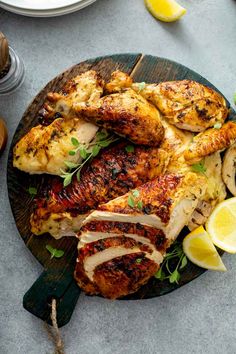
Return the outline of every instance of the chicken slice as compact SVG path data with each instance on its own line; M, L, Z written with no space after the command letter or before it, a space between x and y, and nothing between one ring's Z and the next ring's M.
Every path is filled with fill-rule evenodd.
M89 294L100 294L105 297L114 299L135 292L153 276L159 268L167 249L177 236L183 227L187 224L192 213L204 192L205 177L190 172L185 175L172 174L168 175L162 175L156 179L145 184L123 196L101 205L84 220L79 238L78 255L75 272L75 278L81 288Z
M204 163L206 180L205 185L206 183L206 189L204 195L198 204L194 211L188 226L189 230L193 230L199 226L205 224L212 211L215 206L226 198L226 188L221 176L222 164L220 153L217 152L205 158Z
M79 230L81 220L91 209L95 209L100 203L103 203L126 193L131 189L136 187L152 179L165 172L169 159L169 155L166 151L154 147L134 146L132 151L127 150L128 143L124 141L113 146L103 150L93 161L82 169L80 181L75 177L70 185L64 188L61 181L55 180L49 188L48 194L42 198L37 199L37 206L31 217L31 229L34 234L39 235L46 232L51 233L54 237L59 238L67 232L70 235ZM56 226L54 220L57 220L58 225ZM65 216L65 212L70 213Z
M236 144L234 144L225 152L224 156L223 161L222 175L224 182L229 190L233 195L234 196L236 196L236 185L235 181L236 175Z
M236 140L236 122L230 121L223 125L220 129L211 128L197 135L193 138L193 142L190 145L188 149L184 152L184 156L185 160L188 164L193 164L197 163L207 156L215 152L224 150L232 145Z
M99 126L101 126L118 134L127 138L137 144L152 146L158 146L162 140L164 131L158 110L145 99L132 90L128 89L122 92L113 94L103 97L99 100L92 102L79 103L74 106L78 116L91 122Z
M81 119L77 118L69 119L58 118L49 125L47 126L39 125L33 128L15 145L13 153L13 166L25 172L32 174L40 174L44 173L56 175L61 175L61 170L66 168L64 162L66 160L75 163L82 161L79 153L73 156L69 155L69 151L73 149L71 138L74 137L81 143L88 143L95 137L98 127Z
M208 128L213 126L217 123L223 123L228 115L228 111L225 99L218 93L212 89L194 81L186 80L176 81L164 82L157 84L146 84L141 87L139 83L135 83L131 86L135 91L140 93L145 98L154 104L168 121L180 128L194 132L201 132Z

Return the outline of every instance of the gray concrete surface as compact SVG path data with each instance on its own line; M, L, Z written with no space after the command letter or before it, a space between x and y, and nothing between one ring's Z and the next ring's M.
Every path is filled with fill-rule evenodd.
M231 103L233 94L236 90L236 2L232 0L180 0L188 9L188 14L178 23L166 24L155 21L145 9L142 0L98 0L95 4L79 12L59 18L45 19L35 19L22 17L0 10L0 28L8 37L11 44L23 58L26 69L26 76L24 84L20 90L6 98L0 98L0 115L6 118L9 131L9 143L24 110L35 95L50 79L71 65L91 57L110 53L129 52L141 52L170 58L186 65L203 75L224 93ZM66 346L66 354L124 354L184 353L232 354L236 352L236 256L224 255L224 261L228 269L226 274L208 272L197 280L175 292L163 297L150 300L131 302L114 302L81 296L72 319L62 330ZM23 295L43 270L24 245L17 232L9 205L6 186L6 171L7 149L0 160L0 241L1 245L0 262L0 297L1 315L0 330L0 354L44 354L53 352L53 348L44 329L42 322L21 308Z

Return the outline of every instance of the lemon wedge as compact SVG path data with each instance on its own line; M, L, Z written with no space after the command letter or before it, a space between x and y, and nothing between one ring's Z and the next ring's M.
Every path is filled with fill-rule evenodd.
M144 0L146 6L150 13L157 19L166 22L171 22L175 21L179 19L186 13L186 9L184 8L180 5L174 0Z
M203 268L212 270L223 271L227 270L222 261L209 235L202 226L200 226L192 232L186 236L183 242L183 249L185 254L189 259L193 263Z
M214 209L207 222L206 228L214 244L225 251L231 253L236 253L236 198L231 198L222 202Z

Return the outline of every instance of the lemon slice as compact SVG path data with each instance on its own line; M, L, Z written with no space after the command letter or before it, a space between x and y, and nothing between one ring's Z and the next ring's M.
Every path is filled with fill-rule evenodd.
M146 6L149 11L153 16L159 20L166 22L171 22L175 21L179 19L186 13L186 9L181 6L174 0L144 0Z
M208 233L204 229L202 225L186 236L183 242L183 248L184 252L191 262L203 268L213 270L222 271L226 271L226 268L223 263Z
M206 225L206 229L211 237L214 244L218 247L230 253L236 253L236 198L231 198L222 202L215 208L210 216Z

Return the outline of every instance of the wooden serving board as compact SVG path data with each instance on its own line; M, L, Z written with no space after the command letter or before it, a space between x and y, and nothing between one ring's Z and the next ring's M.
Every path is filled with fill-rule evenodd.
M38 124L38 112L42 105L48 92L60 90L67 80L90 69L97 70L105 80L109 79L112 72L117 69L130 73L136 82L157 82L173 80L191 79L216 89L212 84L195 72L175 62L166 59L140 54L120 54L88 60L72 67L52 80L40 92L26 110L17 128L11 144L8 161L7 181L10 203L15 221L20 234L26 245L37 259L43 266L45 270L25 295L23 301L23 306L29 311L50 324L50 305L52 297L57 299L58 326L63 326L69 321L81 291L73 279L73 273L77 251L77 239L70 237L65 237L57 241L48 235L34 236L30 230L29 220L33 205L33 199L27 191L30 185L38 189L52 177L45 175L39 176L35 175L31 176L13 168L12 162L13 156L13 148L17 141L33 127ZM144 299L166 294L182 286L202 274L205 271L189 262L182 274L179 284L171 284L167 281L160 281L153 278L135 294L126 297L126 299ZM50 259L50 255L46 249L47 243L58 249L62 249L66 252L61 259ZM231 110L229 119L236 119L236 114ZM187 230L183 230L182 237L186 234Z

